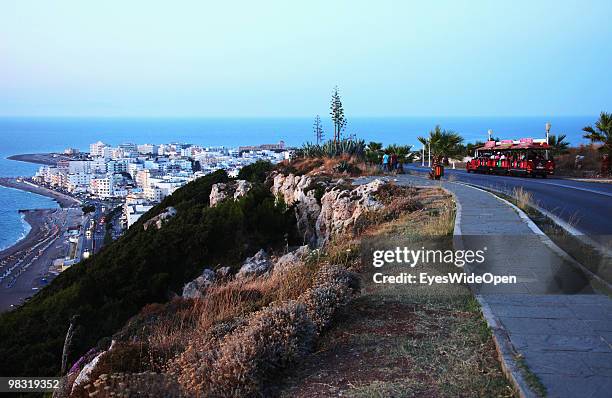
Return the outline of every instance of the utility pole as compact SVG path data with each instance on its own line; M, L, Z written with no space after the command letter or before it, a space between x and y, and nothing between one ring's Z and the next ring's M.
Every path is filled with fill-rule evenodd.
M431 168L431 140L432 139L428 140L428 167Z

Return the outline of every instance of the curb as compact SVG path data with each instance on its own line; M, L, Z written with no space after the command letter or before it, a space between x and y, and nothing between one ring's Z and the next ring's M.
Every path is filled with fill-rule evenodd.
M515 359L517 352L511 342L507 332L499 322L491 310L488 304L483 296L475 294L474 296L480 305L482 314L490 329L503 372L508 379L512 384L515 390L521 398L537 398L538 396L530 387L517 364ZM455 248L464 249L460 225L461 221L461 206L454 193L451 194L455 200L457 210L456 211L453 241ZM474 187L466 184L458 183L465 186L488 193L498 198L489 192ZM525 214L526 220L521 217L525 222L531 222L536 229L537 227ZM506 201L508 204L513 205Z

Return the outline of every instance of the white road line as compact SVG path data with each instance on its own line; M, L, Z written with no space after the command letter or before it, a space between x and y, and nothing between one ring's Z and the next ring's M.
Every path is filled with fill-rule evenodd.
M546 182L540 182L541 184L548 185L557 186L561 187L574 189L603 195L607 196L612 197L612 193L604 192L591 189L562 184Z

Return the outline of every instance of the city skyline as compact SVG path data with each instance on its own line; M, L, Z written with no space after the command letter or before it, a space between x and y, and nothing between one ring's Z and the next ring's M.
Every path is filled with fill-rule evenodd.
M191 2L162 6L143 2L92 4L64 0L51 6L27 1L0 4L0 116L214 117L292 117L327 116L332 88L338 84L349 117L596 115L610 107L612 55L608 38L612 36L612 27L605 20L612 10L611 2L593 1L588 8L577 2L523 2L507 4L477 1L461 4L443 1L432 4L385 1L374 6L366 2L317 2L299 5L280 2L215 4Z

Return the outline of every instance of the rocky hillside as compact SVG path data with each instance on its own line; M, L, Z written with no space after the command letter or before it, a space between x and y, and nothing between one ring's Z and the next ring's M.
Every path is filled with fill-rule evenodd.
M282 201L278 202L260 178L259 165L244 170L243 176L251 178L252 188L238 200L227 201L211 207L209 203L213 185L231 182L225 172L219 171L201 178L180 189L149 212L122 237L96 255L64 272L23 306L0 317L0 374L18 376L34 375L50 376L59 374L62 361L62 349L67 331L72 319L76 328L67 359L68 364L74 363L80 356L114 333L146 304L165 302L182 293L185 283L200 274L203 268L218 268L219 263L237 270L244 259L263 248L267 250L284 247L296 241L294 216Z
M311 347L312 342L330 321L336 308L346 302L357 285L353 276L333 261L320 261L324 249L338 237L354 234L366 226L372 215L386 208L379 198L383 182L379 180L360 186L352 186L349 181L327 175L281 173L261 163L242 170L238 179L232 180L222 171L205 176L185 186L146 214L121 238L94 256L62 274L24 306L0 317L1 375L66 375L63 396L87 396L89 392L129 379L134 385L164 386L164 396L174 390L177 395L206 394L219 388L235 388L233 396L259 394L263 391L261 383L274 372L257 367L259 356L273 355L270 366L282 368ZM224 370L235 369L220 379L210 379L209 370ZM64 359L62 353L69 326L72 330ZM265 341L279 334L281 329L288 339ZM274 355L267 347L279 349ZM104 379L111 372L114 379ZM244 377L254 380L245 384Z
M298 226L298 236L304 244L278 250L264 245L253 255L244 259L238 268L223 263L204 267L196 278L184 284L181 297L161 306L147 307L131 320L106 345L92 348L73 365L66 376L63 392L57 396L98 396L105 391L120 393L125 383L138 386L150 396L163 395L186 396L243 396L266 395L268 383L282 369L308 352L317 338L330 323L336 310L347 302L358 289L359 283L355 275L333 261L321 260L334 238L352 235L367 223L368 214L376 213L385 206L376 197L384 183L378 180L362 186L353 186L344 180L327 177L274 173L268 175L263 186L275 199L276 204L286 206L294 224ZM228 180L212 184L208 202L211 209L232 206L251 196L257 185L245 180ZM145 222L164 230L171 221L165 221L172 212L167 210Z

